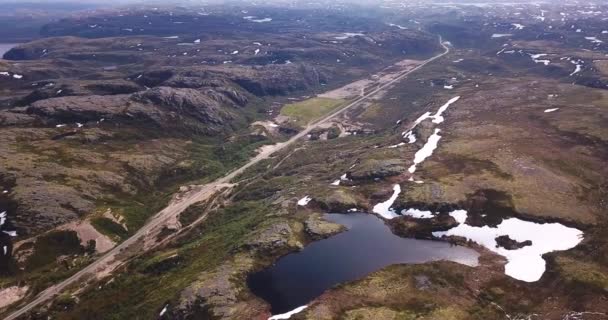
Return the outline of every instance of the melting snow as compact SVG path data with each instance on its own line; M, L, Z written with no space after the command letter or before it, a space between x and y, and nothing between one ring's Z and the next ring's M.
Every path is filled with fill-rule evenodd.
M4 212L0 213L0 226L4 225L4 224L6 220L6 217L7 215L5 210Z
M547 60L539 59L540 58L548 55L546 54L529 54L529 55L535 63L543 63L544 65L548 65L552 62L549 60Z
M514 26L516 30L521 30L525 28L525 26L521 24L515 23L511 24Z
M387 201L379 203L375 205L372 211L386 219L392 219L398 216L395 212L391 207L397 198L401 191L401 188L399 184L396 184L393 189L393 194Z
M345 39L357 36L364 36L364 34L360 33L350 33L346 32L348 33L343 33L343 36L338 36L334 37L334 39L339 40L345 40Z
M581 70L582 72L582 65L580 61L570 61L576 66L574 71L569 75L572 76L580 72Z
M301 206L305 206L313 199L307 195L307 196L304 197L300 199L297 203L297 205Z
M547 109L543 111L546 113L548 113L553 112L559 110L559 108L550 108L552 109Z
M591 41L593 43L597 43L599 44L604 42L600 40L596 37L585 37L585 39Z
M401 211L401 214L404 215L410 216L419 219L429 219L434 217L435 215L430 211L426 211L412 208L410 209L406 209Z
M272 21L272 18L264 18L260 19L255 17L256 16L246 16L242 18L244 19L252 22L261 23L268 22Z
M514 218L505 219L496 227L485 226L481 227L474 227L466 224L467 214L466 210L456 210L449 214L455 218L459 225L447 231L432 232L435 237L450 236L461 236L473 241L506 258L508 262L505 266L505 274L522 281L531 282L539 280L545 271L545 261L542 257L544 253L571 249L583 240L583 232L574 228L570 228L558 223L537 223ZM528 240L532 241L532 245L513 250L508 250L497 245L496 238L503 235L508 235L511 239L521 242Z
M389 23L388 25L392 27L396 27L402 30L408 29L407 28L397 24Z
M448 102L441 106L435 114L429 117L433 119L432 121L433 123L438 124L442 123L444 120L444 116L443 118L442 113L446 111L449 106L454 103L460 99L460 96L456 96L448 101Z
M293 315L303 311L303 310L307 308L306 304L305 306L301 306L293 310L283 314L274 315L267 319L269 320L279 320L288 319Z
M427 142L420 150L416 152L414 160L414 164L407 170L413 174L416 170L416 166L427 158L431 156L433 152L437 147L437 145L441 137L438 133L440 132L440 129L435 129L435 132L429 138Z
M403 142L400 143L395 145L388 146L388 148L392 148L391 149L400 147L406 144Z
M494 34L490 37L493 38L499 38L508 37L512 36L512 34Z
M403 138L407 138L409 144L416 142L416 138L413 133L413 129L423 121L429 118L433 118L432 122L438 124L442 123L444 121L444 117L442 115L447 109L450 105L456 102L460 99L460 96L456 96L440 107L437 112L433 116L429 111L419 117L414 123L414 124L409 131L403 133Z
M408 143L411 144L416 142L416 137L411 130L404 135L405 136L403 137L408 139Z
M167 312L168 306L169 305L165 305L165 306L161 311L159 314L160 317L161 315L161 317Z

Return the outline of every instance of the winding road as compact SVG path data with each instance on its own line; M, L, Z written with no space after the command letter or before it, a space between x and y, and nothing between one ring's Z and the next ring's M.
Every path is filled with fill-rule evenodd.
M168 222L175 219L180 213L193 204L208 199L223 188L231 186L230 182L239 175L252 166L269 157L273 154L293 144L310 133L314 129L329 122L334 118L401 80L410 74L420 69L426 65L444 56L450 52L448 45L439 36L439 42L445 51L425 61L413 69L405 71L394 79L379 86L375 89L315 122L285 142L276 144L266 148L242 166L223 177L203 186L198 190L170 204L154 216L138 231L119 245L109 251L92 263L75 274L59 283L44 290L33 300L5 318L5 320L14 320L46 301L48 301L67 287L76 283L87 275L93 275L101 271L110 272L120 263L118 255L130 246L143 240L144 236L156 229L160 228Z

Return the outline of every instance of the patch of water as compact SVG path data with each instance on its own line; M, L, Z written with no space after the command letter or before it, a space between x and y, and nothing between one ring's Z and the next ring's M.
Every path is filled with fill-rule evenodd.
M275 265L248 277L247 283L252 292L269 303L273 314L281 314L305 305L328 289L340 283L355 280L389 265L403 263L422 263L440 260L448 260L476 267L479 254L472 249L459 246L452 246L445 242L402 238L393 234L383 221L374 215L361 213L351 214L328 214L324 217L331 221L346 226L349 230L327 239L312 243L299 252L288 255L278 260Z

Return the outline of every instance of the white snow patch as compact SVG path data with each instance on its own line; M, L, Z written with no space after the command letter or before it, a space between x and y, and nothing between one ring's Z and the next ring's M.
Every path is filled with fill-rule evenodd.
M500 38L514 36L511 34L494 34L490 37L493 38Z
M406 138L408 139L408 143L411 144L416 142L416 137L411 130L404 134L404 138Z
M305 206L313 199L307 195L307 196L304 197L300 199L297 203L297 205L301 206Z
M16 79L22 79L23 77L23 75L17 74L13 74L13 78Z
M167 312L168 306L169 305L165 305L164 307L159 314L160 317L161 315L161 317Z
M546 59L538 59L545 56L547 56L547 54L528 54L532 59L535 63L542 63L547 66L548 65L552 62L551 61Z
M461 224L447 231L432 232L435 237L450 236L461 236L473 241L506 258L508 262L505 266L505 273L513 278L527 282L533 282L539 280L545 271L545 261L542 257L544 253L571 249L583 240L583 232L574 228L570 228L558 223L548 223L544 224L522 220L517 218L509 218L504 220L496 227L485 226L481 227L475 227L465 224L467 217L467 212L463 210L457 210L449 214ZM521 242L528 240L532 241L532 245L514 250L509 250L498 246L495 238L507 234L511 239Z
M585 39L591 41L593 43L603 43L603 41L598 39L597 37L585 37Z
M401 188L399 184L395 184L393 188L393 194L387 201L379 203L374 206L372 211L386 219L392 219L398 216L398 215L391 207L394 202L397 198L401 191Z
M388 25L392 27L396 27L402 30L406 30L407 28L397 24L389 23Z
M442 113L446 111L449 106L454 103L460 99L460 96L456 96L448 101L448 102L441 106L435 114L429 117L433 119L432 121L433 123L438 124L442 123L444 120L444 116L443 118Z
M300 312L307 308L306 304L305 306L301 306L293 310L283 314L274 315L267 319L269 320L278 320L289 319L291 316Z
M364 34L362 33L354 33L346 32L348 33L343 33L343 35L342 36L338 36L334 37L334 39L339 40L345 40L345 39L357 36L364 36Z
M0 213L0 226L4 225L4 224L6 220L6 215L7 217L6 211L2 211L4 212Z
M580 61L571 61L574 65L575 63L575 70L569 75L572 76L582 71L582 63L581 65Z
M525 28L525 26L521 24L515 23L511 24L514 26L516 30L521 30Z
M444 121L444 117L442 115L447 109L450 105L456 102L460 99L460 96L456 96L440 107L437 112L433 116L429 111L419 117L414 123L410 130L402 133L404 139L408 139L408 143L412 144L412 143L416 142L416 137L413 133L413 131L416 127L418 125L423 121L429 118L433 118L432 122L436 124L440 124Z
M401 210L401 214L404 215L410 216L417 219L429 219L434 217L435 215L430 211L421 210L412 208L409 209Z
M414 164L407 170L413 174L416 170L416 166L427 158L431 156L433 152L437 147L437 145L441 137L438 133L440 132L440 129L435 129L434 133L429 138L425 145L418 151L416 152L414 160Z
M546 113L548 113L553 112L559 110L559 108L550 108L552 109L547 109L543 111Z
M339 179L334 181L330 184L332 185L337 186L339 186L341 181Z
M386 148L391 148L391 149L400 147L406 144L405 142L401 142L401 143L394 145L389 146Z
M246 16L242 18L244 19L252 22L261 23L268 22L272 21L272 18L257 18L254 16Z

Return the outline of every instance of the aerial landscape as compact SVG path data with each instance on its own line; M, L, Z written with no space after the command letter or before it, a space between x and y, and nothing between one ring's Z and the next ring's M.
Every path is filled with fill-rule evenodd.
M604 1L388 0L276 1L0 0L0 319L277 319L589 320L608 319L608 3Z

